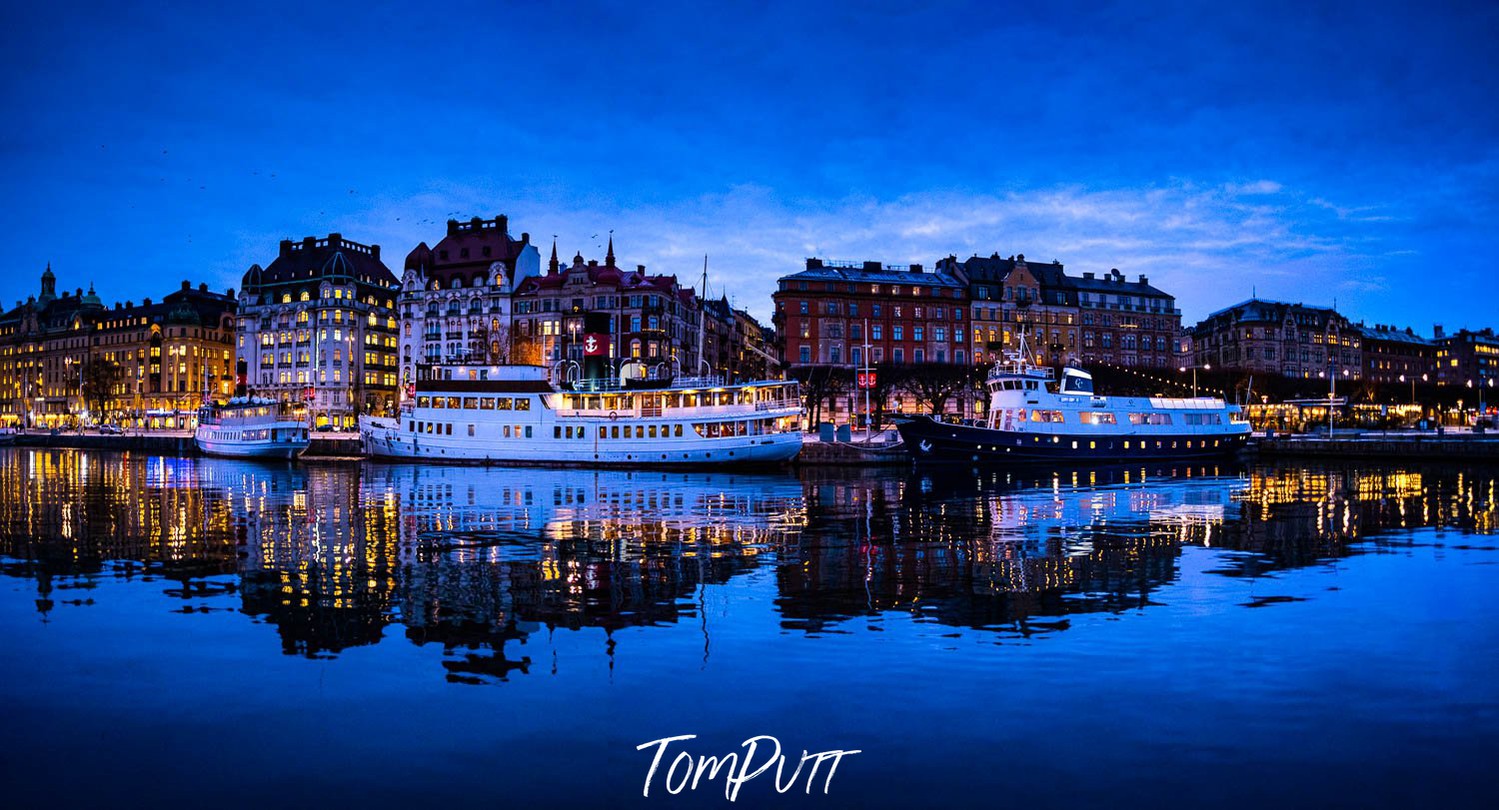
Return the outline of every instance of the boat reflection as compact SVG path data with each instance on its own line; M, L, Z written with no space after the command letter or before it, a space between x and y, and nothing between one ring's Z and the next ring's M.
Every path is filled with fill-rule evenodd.
M1408 529L1451 526L1482 534L1495 530L1496 474L1488 469L1263 466L1244 469L1202 465L1054 471L925 471L912 475L807 472L796 476L356 464L294 465L31 449L0 450L0 573L36 582L38 615L89 604L102 580L158 584L173 610L188 613L234 609L275 629L284 653L320 659L397 635L440 650L446 678L462 682L503 681L537 669L520 645L560 629L600 629L598 651L612 660L620 629L692 623L708 634L705 593L764 568L782 632L819 634L856 619L905 612L920 622L983 630L999 641L1058 633L1078 614L1147 609L1160 590L1182 579L1184 548L1215 548L1206 576L1253 577L1416 542Z

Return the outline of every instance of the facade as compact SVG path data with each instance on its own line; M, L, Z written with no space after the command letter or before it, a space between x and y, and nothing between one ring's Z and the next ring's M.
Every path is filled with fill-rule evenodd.
M568 267L560 264L554 247L545 275L519 280L512 299L513 341L527 361L543 364L564 375L576 373L587 356L603 356L614 374L656 378L702 374L699 351L700 304L693 288L680 286L675 276L648 275L643 264L630 271L617 267L611 237L605 261L585 261L579 252ZM590 323L606 333L601 343L595 335L595 352L589 353Z
M380 246L351 242L334 233L325 238L308 237L299 242L282 240L277 258L263 269L255 264L244 274L238 315L236 344L246 367L246 382L252 393L284 401L306 399L315 423L354 429L359 412L381 413L396 407L398 368L397 298L401 285L380 258Z
M1436 379L1439 383L1453 385L1490 386L1490 381L1499 378L1499 338L1491 328L1475 331L1464 329L1449 335L1439 325L1435 330L1435 345Z
M476 217L467 222L447 221L447 234L430 249L423 241L406 257L398 302L401 323L400 344L400 377L404 387L415 381L417 365L448 362L512 362L511 295L520 280L540 276L539 253L525 232L517 242L508 233L508 218L502 215L489 222Z
M804 271L780 278L774 295L774 325L782 341L783 363L788 370L807 366L838 366L857 369L865 364L864 348L868 345L868 364L968 363L972 355L966 337L967 286L961 279L945 271L927 272L918 264L906 267L875 262L834 262L810 257Z
M1024 326L1028 344L1039 363L1108 363L1132 367L1167 368L1174 366L1180 316L1173 297L1150 285L1146 275L1130 282L1115 268L1100 277L1089 271L1078 277L1068 276L1062 263L1027 263L1023 254L1006 258L994 254L986 258L976 256L960 261L952 255L938 262L939 269L953 273L966 282L972 310L972 340L976 361L998 361L1003 350L1017 345L1019 329Z
M778 378L781 373L780 361L774 354L774 334L768 330L755 318L742 308L732 310L736 335L734 342L737 352L731 363L730 378L736 381L761 380Z
M1357 328L1362 338L1362 352L1365 380L1377 383L1405 383L1413 381L1433 379L1436 371L1435 347L1432 341L1415 334L1409 327L1403 330L1390 325L1377 324L1373 326L1358 324Z
M1193 365L1211 365L1214 369L1272 374L1296 378L1311 378L1326 374L1331 370L1342 378L1361 378L1364 372L1361 331L1333 309L1257 299L1251 299L1211 314L1192 330Z
M188 281L159 301L128 302L105 306L94 290L56 293L56 279L49 266L42 276L40 293L0 316L0 425L39 427L69 427L94 422L153 428L192 428L197 408L206 397L231 393L233 385L235 296L210 292L204 284L194 289ZM96 381L85 382L85 371L97 362L118 367L113 384L95 394Z

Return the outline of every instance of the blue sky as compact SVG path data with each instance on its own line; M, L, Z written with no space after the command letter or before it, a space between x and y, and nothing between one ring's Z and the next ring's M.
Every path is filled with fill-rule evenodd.
M1499 37L1499 7L1492 4L1140 3L863 3L305 4L220 10L201 3L135 7L62 3L15 5L0 36L0 93L10 126L0 129L7 260L0 272L0 303L28 296L48 261L68 289L95 283L106 301L159 297L183 279L235 287L246 266L274 259L278 239L333 232L380 245L394 270L417 241L440 239L445 218L505 214L547 252L555 233L562 253L599 257L611 229L620 260L695 281L709 253L712 290L767 318L775 277L799 270L805 257L928 263L945 254L1016 254L1086 270L1138 273L1175 295L1189 322L1251 295L1332 304L1354 318L1418 328L1499 325L1493 257L1499 244L1499 72L1491 52Z

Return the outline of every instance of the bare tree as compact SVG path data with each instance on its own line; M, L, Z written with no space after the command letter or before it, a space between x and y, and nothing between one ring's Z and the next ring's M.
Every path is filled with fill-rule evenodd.
M925 363L908 367L902 387L915 398L919 406L935 417L943 412L948 401L972 383L973 368L966 365L939 363Z
M101 356L91 356L83 362L82 372L81 395L87 407L97 416L102 416L104 405L114 390L123 381L123 369L116 363Z

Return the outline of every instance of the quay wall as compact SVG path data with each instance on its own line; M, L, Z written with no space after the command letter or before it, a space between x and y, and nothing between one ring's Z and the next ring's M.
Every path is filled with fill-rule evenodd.
M1265 457L1369 458L1420 460L1446 459L1470 461L1499 461L1499 437L1464 435L1440 437L1432 435L1379 436L1366 434L1362 436L1325 438L1303 437L1259 439L1254 445L1255 452Z

